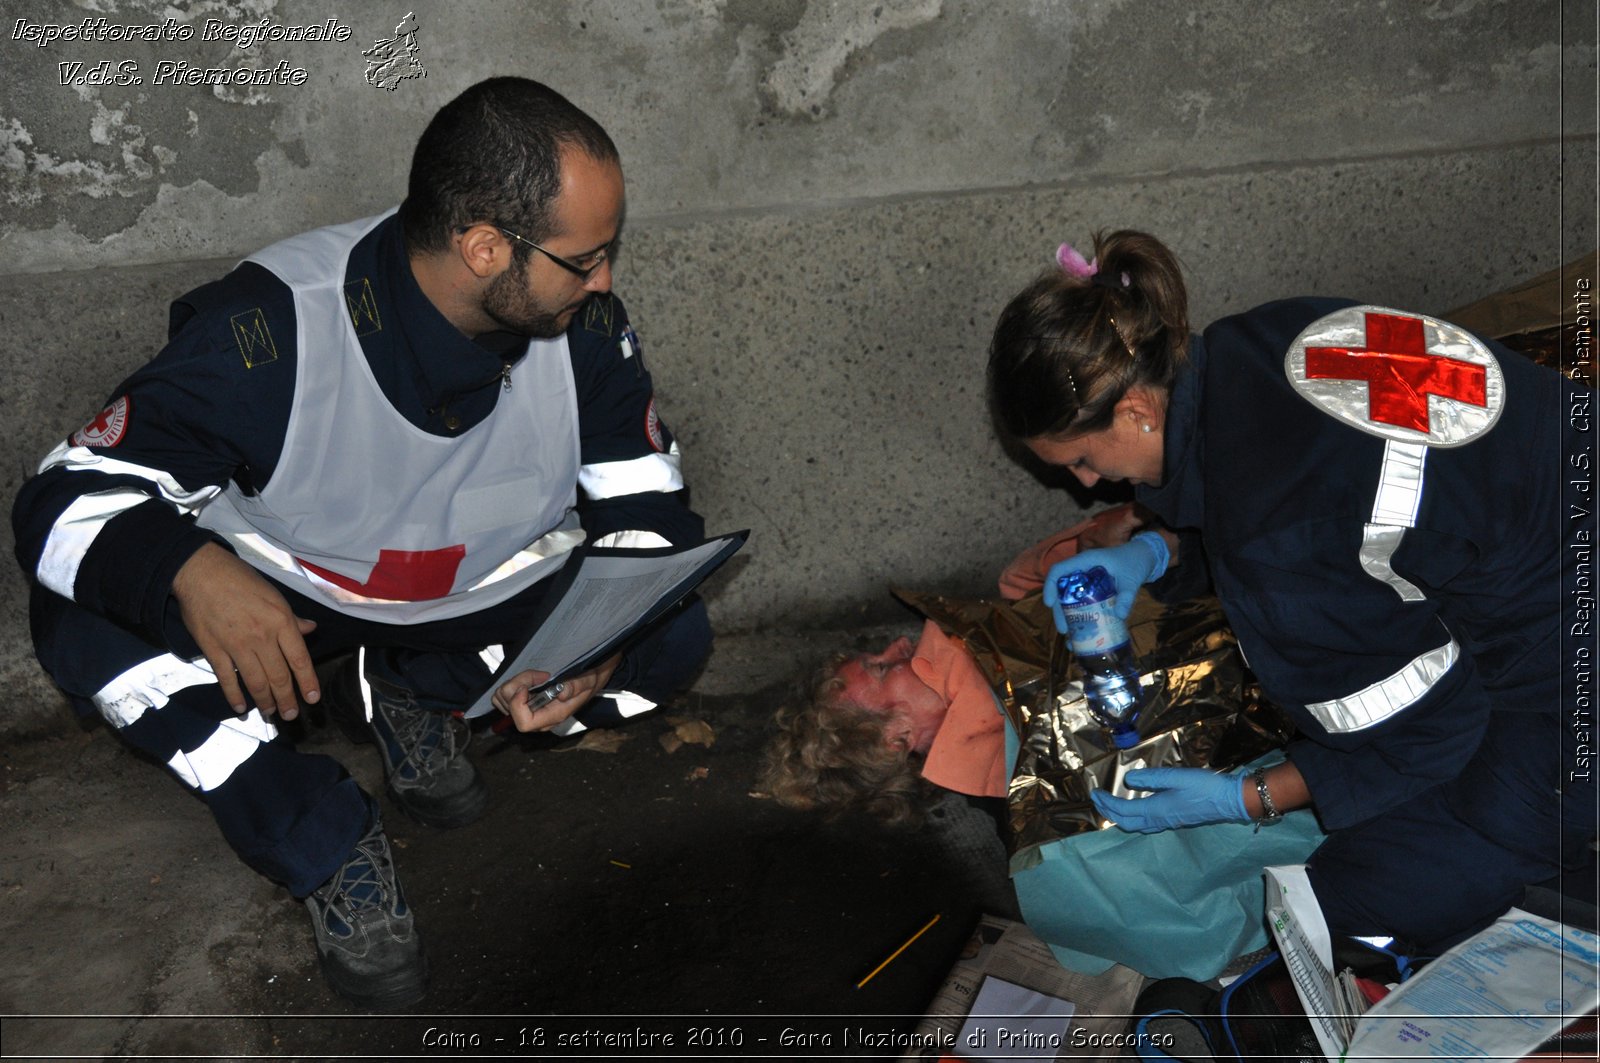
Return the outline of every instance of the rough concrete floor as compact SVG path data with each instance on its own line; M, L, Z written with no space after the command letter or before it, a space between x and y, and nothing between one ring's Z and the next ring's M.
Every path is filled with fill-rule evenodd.
M709 1030L704 1056L796 1058L878 1054L839 1036L844 1029L909 1030L955 958L979 910L997 905L991 886L954 861L949 837L890 835L862 822L826 824L751 795L770 716L798 668L842 647L878 648L884 629L804 637L723 639L703 679L671 716L706 723L715 741L667 750L661 741L675 726L657 715L623 729L613 752L577 744L539 749L486 734L475 737L471 753L493 789L492 810L478 823L447 833L415 825L385 804L399 869L430 949L433 973L429 997L405 1016L363 1017L326 989L317 968L307 915L283 889L256 876L231 856L201 803L160 769L125 749L105 727L63 724L59 735L0 748L0 852L0 1034L5 1058L485 1057L642 1058L647 1051L586 1047L555 1052L560 1033L674 1032L681 1051L692 1028ZM382 791L376 748L351 744L333 724L307 719L294 740L340 757L371 792ZM830 1050L780 1047L775 1037L784 1026L833 1036ZM937 912L941 921L863 988L855 984Z

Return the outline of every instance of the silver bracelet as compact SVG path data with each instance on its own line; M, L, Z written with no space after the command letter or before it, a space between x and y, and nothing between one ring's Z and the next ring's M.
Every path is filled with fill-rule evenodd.
M1283 817L1282 813L1277 809L1271 797L1265 781L1266 767L1258 767L1252 775L1262 808L1263 814L1256 822L1256 829L1279 822Z

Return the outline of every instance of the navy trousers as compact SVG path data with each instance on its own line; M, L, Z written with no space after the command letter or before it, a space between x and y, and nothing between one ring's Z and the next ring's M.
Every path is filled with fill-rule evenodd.
M82 715L100 714L128 744L164 764L206 801L225 839L247 865L304 897L336 872L370 821L375 805L335 758L296 751L256 709L237 716L227 704L208 665L180 625L171 625L172 649L164 648L47 590L35 587L30 605L34 644L41 663ZM382 657L425 706L440 712L463 709L489 686L492 672L479 653L491 645L517 646L529 636L545 589L541 583L506 601L465 616L411 625L392 625L348 617L275 583L297 615L318 622L305 642L319 661L360 647L393 649ZM628 646L609 686L658 703L669 699L691 681L711 650L711 632L703 603L693 598L650 626ZM604 705L582 718L594 725L609 723Z
M1421 955L1435 955L1482 929L1523 898L1525 888L1594 864L1595 854L1590 844L1597 832L1595 781L1577 754L1573 732L1555 714L1495 712L1478 753L1460 776L1381 816L1335 833L1308 860L1308 876L1330 929L1334 934L1394 936Z

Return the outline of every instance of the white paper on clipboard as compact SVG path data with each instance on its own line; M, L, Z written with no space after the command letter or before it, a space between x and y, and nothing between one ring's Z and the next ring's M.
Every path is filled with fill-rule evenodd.
M683 598L743 544L749 532L738 532L691 547L638 550L603 549L580 553L557 578L565 587L551 591L559 597L526 645L498 674L496 680L465 713L466 718L475 718L492 710L491 696L503 678L530 669L549 672L553 682L583 670L612 650L636 630Z

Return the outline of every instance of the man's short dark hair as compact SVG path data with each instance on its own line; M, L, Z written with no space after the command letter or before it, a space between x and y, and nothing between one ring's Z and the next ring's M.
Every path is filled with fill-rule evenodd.
M406 198L399 212L409 251L429 252L447 249L453 230L484 221L504 226L536 242L552 234L551 206L560 190L560 154L563 147L576 146L598 161L618 162L615 144L596 121L551 88L526 78L494 77L471 86L437 112L420 137L413 158ZM514 240L519 260L531 250Z

